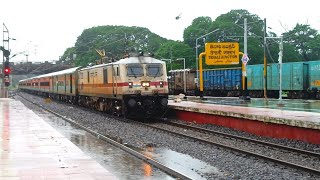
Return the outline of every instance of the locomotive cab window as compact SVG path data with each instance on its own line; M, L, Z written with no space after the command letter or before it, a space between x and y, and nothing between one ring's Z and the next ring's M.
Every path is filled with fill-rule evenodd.
M108 69L106 68L107 69L103 69L103 78L104 84L107 84L108 82Z
M127 67L127 76L131 77L135 77L142 76L144 75L143 68L141 64L128 64Z
M120 76L119 67L116 67L116 76Z
M113 75L116 76L120 76L120 71L118 65L117 67L113 67Z
M151 77L157 77L162 76L162 65L160 64L148 64L147 67L147 75Z

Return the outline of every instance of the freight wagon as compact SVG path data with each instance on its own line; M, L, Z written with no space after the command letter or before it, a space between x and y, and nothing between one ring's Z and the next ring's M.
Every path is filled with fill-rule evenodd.
M206 69L203 71L205 95L220 96L238 96L242 86L241 77L242 79L242 73L241 68L223 68L221 69Z
M170 70L169 73L170 74L168 82L169 84L169 92L172 94L176 94L185 93L184 90L184 71L183 69L179 69L177 70ZM186 82L186 94L191 95L195 95L196 93L196 80L195 82L196 75L195 70L187 69L185 70Z
M282 90L287 93L289 99L301 98L305 98L320 99L320 60L315 61L282 63ZM205 69L203 72L204 82L204 95L219 96L238 96L241 94L242 86L242 70L239 66L238 68ZM263 97L264 91L264 64L258 64L256 65L247 65L247 87L250 97ZM272 63L267 65L267 93L268 97L278 98L280 85L279 76L279 63ZM197 81L193 79L196 77L196 71L191 70L187 77L192 79L187 79L187 82ZM175 92L175 88L177 88L176 82L173 82L170 86L171 92ZM192 87L188 88L188 92L198 92L198 84L193 91ZM174 70L179 72L183 75L183 70ZM172 74L172 78L174 79L176 74ZM193 78L192 72L194 76Z
M310 92L311 97L315 97L316 99L320 99L320 61L309 61L308 64L308 80L309 86L308 84L308 89Z
M319 98L320 82L319 84L320 76L320 61L310 61L306 62L299 62L283 63L282 68L282 91L287 92L288 98L293 99L300 98L298 99L309 98ZM258 65L247 65L247 88L251 97L262 97L264 88L264 78L263 73L264 67L263 63ZM267 93L268 97L278 97L279 95L280 82L279 79L279 63L273 63L267 65Z
M212 96L239 96L240 90L242 86L241 77L242 75L241 68L225 68L221 69L206 69L203 71L204 83L204 94ZM184 69L180 69L178 70L173 70L168 72L171 74L171 80L169 84L170 93L175 94L183 93L183 75ZM196 71L194 70L186 69L186 73L187 95L198 95L199 92L196 77Z

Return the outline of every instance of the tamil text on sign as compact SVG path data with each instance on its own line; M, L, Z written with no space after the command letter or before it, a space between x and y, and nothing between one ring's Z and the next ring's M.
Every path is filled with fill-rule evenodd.
M205 61L207 65L222 65L239 64L239 44L235 42L224 42L220 43L206 43L205 47L206 59Z

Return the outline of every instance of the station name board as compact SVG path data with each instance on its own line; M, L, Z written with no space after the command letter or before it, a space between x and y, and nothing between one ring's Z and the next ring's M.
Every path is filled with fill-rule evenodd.
M205 61L207 65L224 65L239 64L239 43L235 42L222 42L220 43L206 43L205 46L205 50L206 56Z

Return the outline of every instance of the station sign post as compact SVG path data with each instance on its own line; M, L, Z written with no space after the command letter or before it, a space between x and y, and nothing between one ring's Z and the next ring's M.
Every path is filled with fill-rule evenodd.
M235 42L223 42L219 43L206 43L205 47L206 59L205 61L207 65L228 65L239 64L239 43Z
M199 54L199 76L200 82L199 80L200 86L200 98L203 99L203 78L202 59L204 55L205 57L205 63L208 65L230 65L239 64L239 43L235 42L223 42L219 43L206 43L205 46L205 52Z

